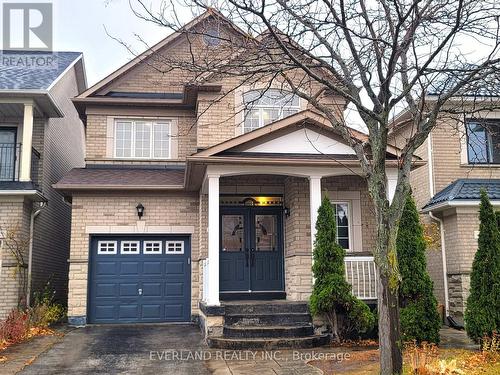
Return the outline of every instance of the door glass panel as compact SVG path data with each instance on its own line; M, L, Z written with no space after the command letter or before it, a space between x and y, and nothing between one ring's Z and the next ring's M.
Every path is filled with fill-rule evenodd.
M0 132L0 181L9 181L14 179L15 175L15 168L16 146L15 142L16 134L15 130L8 129L4 130L2 129Z
M222 215L222 251L229 252L236 252L243 251L245 246L244 239L244 217L241 215Z
M277 224L276 215L255 215L255 235L256 251L277 251Z

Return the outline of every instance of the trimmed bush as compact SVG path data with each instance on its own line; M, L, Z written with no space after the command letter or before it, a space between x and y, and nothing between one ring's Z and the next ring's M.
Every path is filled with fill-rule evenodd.
M318 217L316 225L317 232L314 247L314 263L312 268L315 280L310 301L310 309L313 314L326 316L332 329L334 340L339 341L352 331L362 333L371 329L374 324L374 316L367 305L352 295L351 287L345 278L345 267L344 262L345 250L336 241L336 218L334 210L329 200L325 197L318 211Z
M478 244L478 248L474 258L471 275L470 294L467 300L467 306L465 312L466 331L470 338L478 342L484 337L493 337L494 333L500 331L500 235L497 222L498 216L496 215L485 190L481 190L481 201L479 213L480 225Z
M419 215L414 201L410 194L407 199L399 226L398 234L396 242L398 261L401 277L401 282L399 292L400 316L402 337L404 341L439 343L439 331L441 324L437 306L437 301L433 293L433 283L426 269L426 244L423 229L419 219Z

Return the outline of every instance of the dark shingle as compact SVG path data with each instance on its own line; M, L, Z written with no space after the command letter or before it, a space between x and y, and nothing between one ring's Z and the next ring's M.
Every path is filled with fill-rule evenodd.
M500 179L460 179L455 181L439 192L422 208L426 209L443 202L455 201L480 200L480 193L481 189L485 189L488 195L491 200L500 200Z
M48 52L26 51L6 51L0 50L0 89L7 90L47 90L52 83L78 58L83 54L76 52ZM37 58L40 63L37 66Z

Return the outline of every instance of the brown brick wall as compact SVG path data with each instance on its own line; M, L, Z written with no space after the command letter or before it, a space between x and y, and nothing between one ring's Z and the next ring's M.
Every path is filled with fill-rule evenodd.
M23 294L22 279L26 280L27 274L27 268L19 268L19 263L14 255L12 251L19 251L22 255L24 263L27 266L28 258L29 224L30 220L31 202L22 198L12 197L5 197L0 200L0 240L2 245L0 249L0 258L1 262L0 273L0 284L2 289L0 301L0 321L4 319L12 309L16 308L21 300L25 301L25 295Z

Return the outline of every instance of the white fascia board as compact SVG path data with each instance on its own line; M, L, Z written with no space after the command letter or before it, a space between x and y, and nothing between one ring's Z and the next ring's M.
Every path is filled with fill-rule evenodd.
M440 211L449 207L472 207L479 206L480 204L480 200L472 200L462 201L458 200L456 201L446 201L429 207L422 210L421 212L424 213L431 212ZM494 206L500 206L500 200L492 200L491 203Z

